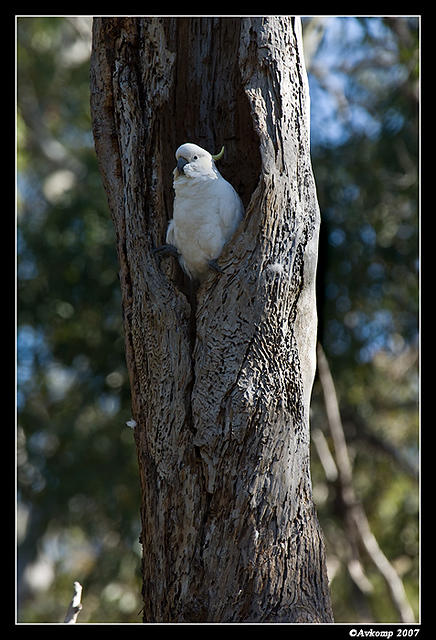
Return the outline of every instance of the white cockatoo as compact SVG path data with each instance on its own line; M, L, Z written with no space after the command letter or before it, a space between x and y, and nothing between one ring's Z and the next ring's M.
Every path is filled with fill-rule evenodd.
M222 157L224 148L215 156L193 143L185 143L178 148L175 155L178 164L173 173L174 178L173 183L175 194L173 216L169 223L166 236L166 245L156 250L165 250L177 256L182 268L191 279L201 280L206 276L209 268L222 271L215 261L221 253L225 244L231 238L242 219L244 210L241 199L230 183L223 178L215 166L215 161Z

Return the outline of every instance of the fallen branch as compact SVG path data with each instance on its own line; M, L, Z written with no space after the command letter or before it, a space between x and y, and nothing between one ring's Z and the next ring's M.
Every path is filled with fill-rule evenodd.
M68 608L65 618L64 623L71 624L76 623L78 615L82 608L81 600L82 590L82 586L78 581L74 581L74 592L72 600Z

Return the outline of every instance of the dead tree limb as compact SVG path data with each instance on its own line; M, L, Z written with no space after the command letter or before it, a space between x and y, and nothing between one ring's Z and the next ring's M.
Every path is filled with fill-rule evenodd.
M78 615L82 609L81 599L82 593L82 586L78 581L74 581L74 590L73 597L69 605L64 621L64 623L68 624L72 624L76 623Z
M333 444L340 485L341 495L349 521L353 524L362 544L372 561L383 576L391 594L392 600L400 616L402 622L415 622L415 617L406 595L403 584L398 574L383 552L371 530L364 508L354 492L352 477L352 467L345 438L335 386L327 359L321 345L318 342L317 353L319 377L323 393L328 424Z

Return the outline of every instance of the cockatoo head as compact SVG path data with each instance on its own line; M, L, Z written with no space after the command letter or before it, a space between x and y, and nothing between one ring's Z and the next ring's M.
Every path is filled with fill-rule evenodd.
M207 151L195 144L191 143L185 143L177 149L175 156L177 160L177 166L174 171L175 178L182 176L190 178L215 178L219 175L214 163L214 161L219 159L223 156L224 147L218 155L214 156Z

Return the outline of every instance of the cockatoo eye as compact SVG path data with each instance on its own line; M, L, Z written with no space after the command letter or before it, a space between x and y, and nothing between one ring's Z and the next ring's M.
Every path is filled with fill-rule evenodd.
M197 160L198 158L198 157L196 154L193 158L193 160Z

